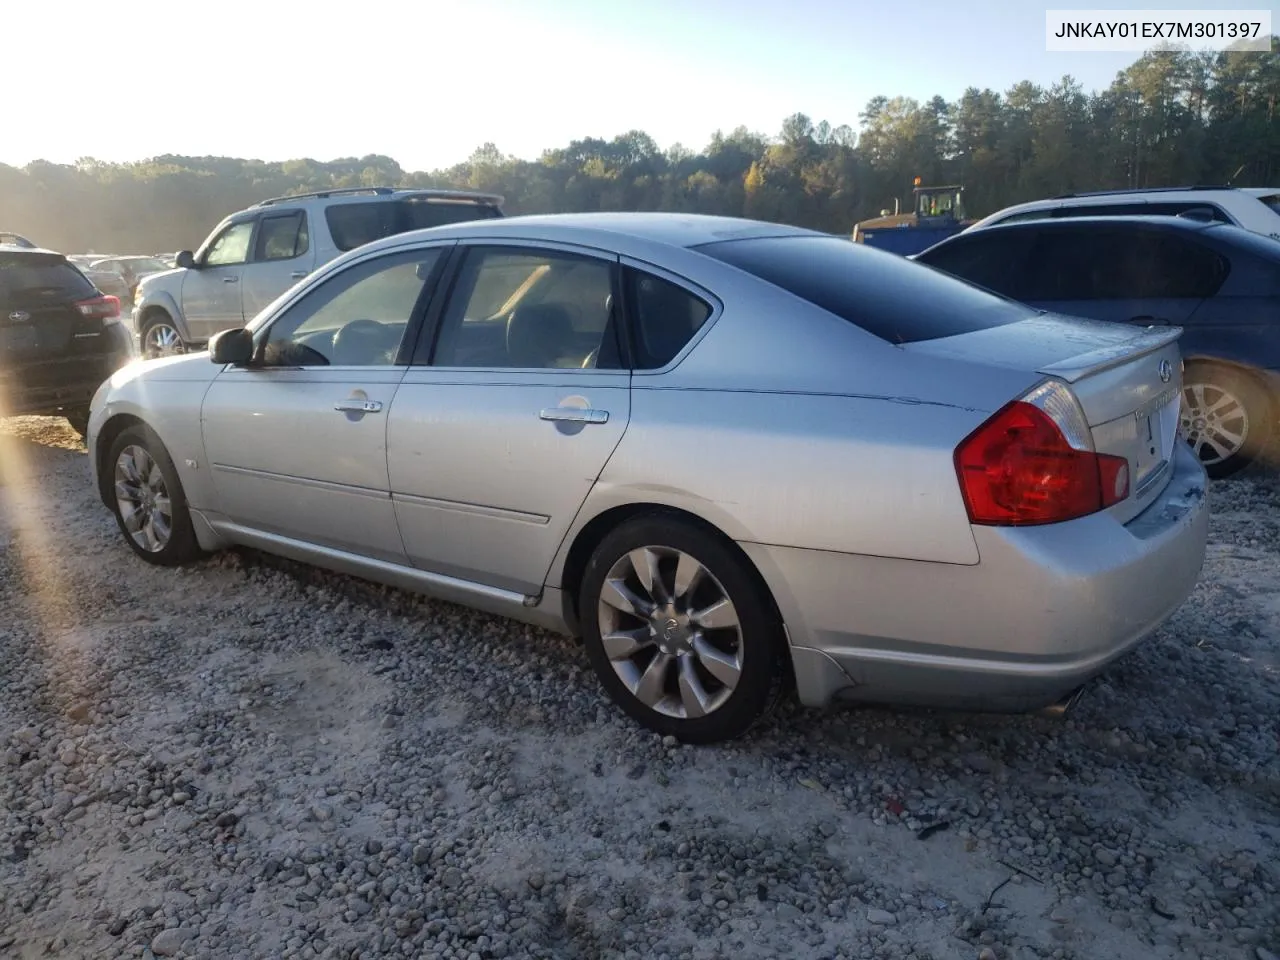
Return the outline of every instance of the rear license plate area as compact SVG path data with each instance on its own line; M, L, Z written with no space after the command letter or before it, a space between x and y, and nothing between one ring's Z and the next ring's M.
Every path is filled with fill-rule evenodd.
M1178 431L1180 395L1177 388L1170 388L1146 403L1134 413L1138 455L1135 464L1135 489L1140 493L1147 482L1154 480L1171 458Z

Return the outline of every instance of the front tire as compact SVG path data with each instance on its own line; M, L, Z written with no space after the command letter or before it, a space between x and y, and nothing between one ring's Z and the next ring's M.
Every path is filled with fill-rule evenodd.
M144 359L180 355L187 352L187 347L170 316L161 310L156 310L148 314L142 333L142 354Z
M1270 406L1263 391L1247 376L1225 367L1204 363L1188 364L1185 372L1180 417L1181 432L1212 479L1221 479L1232 476L1250 465L1262 455L1272 433Z
M147 562L159 566L177 566L197 559L201 554L180 480L172 461L159 437L148 427L137 425L123 430L112 444L105 466L113 486L113 510L119 527L127 542L137 555Z
M722 538L677 518L655 514L626 521L602 540L586 566L579 594L580 623L589 660L610 697L630 717L650 730L693 744L716 743L740 737L777 705L787 680L785 635L766 589L744 556Z

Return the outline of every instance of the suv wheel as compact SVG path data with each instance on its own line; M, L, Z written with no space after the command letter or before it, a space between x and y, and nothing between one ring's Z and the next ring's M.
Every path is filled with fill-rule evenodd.
M713 743L742 736L777 704L789 678L784 632L766 590L744 557L719 538L673 516L651 515L628 521L609 534L595 550L584 573L579 598L584 645L594 669L607 692L623 711L650 730L691 743Z
M1182 407L1180 415L1181 432L1210 476L1215 479L1228 477L1247 467L1261 455L1271 434L1269 405L1263 392L1246 376L1230 369L1212 364L1188 364L1184 376Z
M142 336L142 354L146 359L184 354L186 350L186 346L171 318L165 312L157 311L149 316L144 326Z

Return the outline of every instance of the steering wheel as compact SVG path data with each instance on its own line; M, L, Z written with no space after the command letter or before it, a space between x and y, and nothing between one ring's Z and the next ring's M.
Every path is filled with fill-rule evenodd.
M332 365L368 365L378 353L385 350L385 342L386 330L383 324L369 319L356 319L344 325L335 332L332 342Z

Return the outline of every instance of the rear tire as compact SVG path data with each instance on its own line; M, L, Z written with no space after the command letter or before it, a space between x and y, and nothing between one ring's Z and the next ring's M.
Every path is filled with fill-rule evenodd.
M1204 362L1188 364L1185 371L1180 419L1181 433L1212 479L1222 479L1232 476L1252 464L1262 455L1272 436L1271 405L1262 389L1247 375L1223 366Z
M651 730L691 744L712 744L740 737L776 707L789 680L785 632L760 577L733 545L687 521L657 513L627 521L607 535L588 560L579 592L579 617L589 661L610 697L631 718Z
M196 538L181 482L171 459L159 437L149 427L138 425L123 430L112 444L104 469L112 486L113 511L124 538L137 555L147 562L159 566L178 566L198 559L202 554Z

